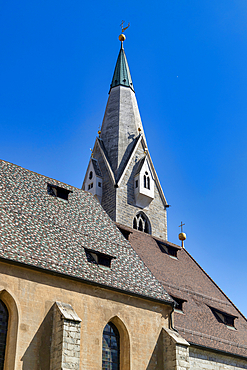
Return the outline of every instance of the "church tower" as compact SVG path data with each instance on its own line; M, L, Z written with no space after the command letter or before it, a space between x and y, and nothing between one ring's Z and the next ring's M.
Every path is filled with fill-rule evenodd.
M121 46L110 87L109 96L103 120L101 131L96 139L83 184L81 189L91 192L99 201L104 209L113 220L123 225L148 233L166 240L167 236L167 209L168 205L155 170L148 148L139 111L133 84L123 44L125 37L122 33L119 37Z

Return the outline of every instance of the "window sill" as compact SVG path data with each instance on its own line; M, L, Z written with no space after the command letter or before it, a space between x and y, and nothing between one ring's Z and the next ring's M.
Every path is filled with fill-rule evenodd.
M169 256L169 257L175 260L178 260L178 258L174 256L170 255Z
M184 312L180 310L176 309L174 309L174 312L179 313L184 315Z

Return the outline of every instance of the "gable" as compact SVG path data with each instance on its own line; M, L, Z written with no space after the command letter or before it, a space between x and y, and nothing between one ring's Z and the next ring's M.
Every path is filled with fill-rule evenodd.
M151 172L162 202L164 207L168 207L168 203L167 202L161 186L156 172L150 155L144 138L141 134L139 138L139 139L134 148L129 159L125 164L125 168L120 178L117 183L118 187L121 184L124 178L126 173L130 167L135 165L135 170L134 168L135 174L136 174L141 171L142 168L145 162L147 162ZM136 158L140 161L136 166L136 161L132 159ZM138 150L139 152L137 156L137 154ZM146 156L144 157L145 152Z

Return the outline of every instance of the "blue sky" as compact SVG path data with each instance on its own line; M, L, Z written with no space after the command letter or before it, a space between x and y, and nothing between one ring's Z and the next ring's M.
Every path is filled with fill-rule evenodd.
M246 164L247 118L247 0L212 0L134 1L98 1L84 2L76 0L10 1L0 1L1 84L0 93L0 158L80 188L98 128L101 124L108 95L109 87L120 46L118 39L122 18L131 24L126 33L125 47L150 152L170 207L168 211L168 224L169 240L176 243L181 220L186 224L183 230L187 233L186 248L246 316L247 312L246 284L247 280L246 216L247 202L246 192L247 186Z

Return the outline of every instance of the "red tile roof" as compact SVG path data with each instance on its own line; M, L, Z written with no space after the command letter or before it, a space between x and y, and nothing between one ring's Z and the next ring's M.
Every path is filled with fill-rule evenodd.
M132 246L157 279L161 282L168 293L174 297L180 298L186 300L183 304L183 313L175 312L175 316L174 321L175 327L179 332L188 342L231 353L238 355L247 357L247 320L215 283L206 273L186 250L164 240L163 243L178 248L177 255L177 259L173 258L160 249L156 240L152 236L136 230L134 230L118 224L120 228L130 231L129 240ZM236 317L234 324L236 329L227 327L224 323L218 320L210 307L229 314Z

